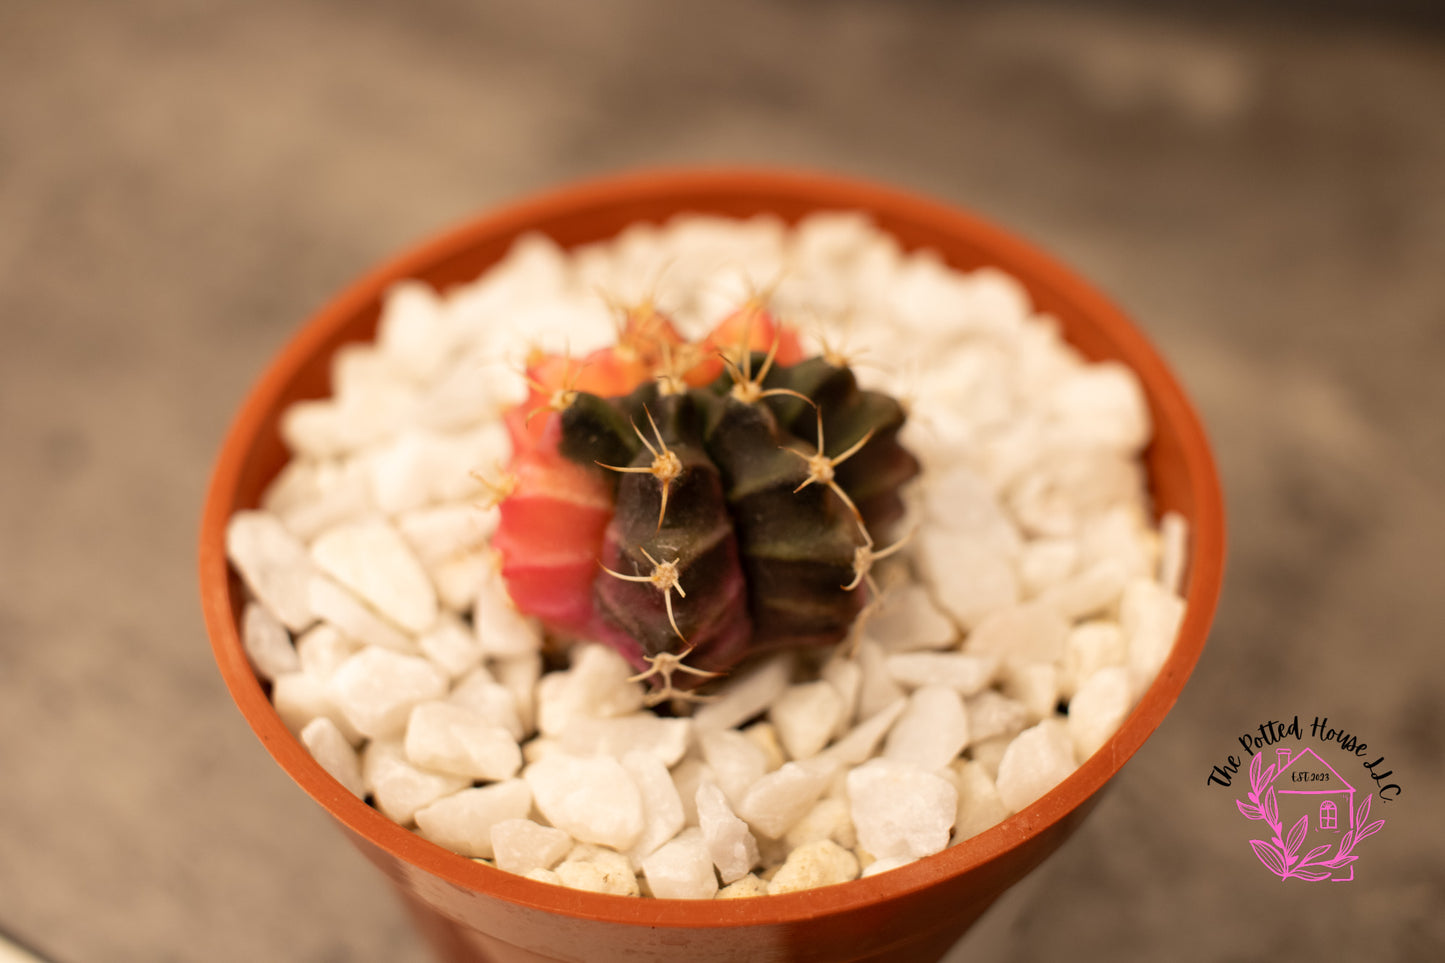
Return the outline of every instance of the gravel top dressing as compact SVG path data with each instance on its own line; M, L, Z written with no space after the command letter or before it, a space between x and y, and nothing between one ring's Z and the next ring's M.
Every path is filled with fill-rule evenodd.
M1112 736L1164 663L1185 612L1179 590L1188 534L1178 514L1153 521L1141 456L1152 432L1142 387L1124 365L1084 362L1011 277L990 268L959 274L925 252L908 254L858 214L819 213L798 224L688 216L569 252L532 235L477 281L443 293L410 281L389 293L374 343L345 345L333 358L333 397L293 404L281 424L292 457L255 510L236 513L227 530L227 553L250 593L242 624L245 648L282 718L330 775L392 819L451 851L554 885L613 894L693 899L761 896L835 884L899 867L977 834L1045 795Z

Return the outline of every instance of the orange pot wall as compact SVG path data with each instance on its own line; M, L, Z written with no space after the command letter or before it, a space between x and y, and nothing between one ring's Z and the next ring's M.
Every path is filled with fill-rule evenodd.
M754 961L938 960L997 897L1056 849L1090 810L1099 791L1165 718L1201 653L1220 590L1224 552L1223 506L1215 466L1198 417L1164 362L1122 312L1071 272L1025 243L954 208L882 187L820 174L751 170L685 170L636 173L582 184L523 201L430 241L365 276L312 318L271 364L246 400L218 456L202 523L200 561L202 600L213 649L226 684L249 723L280 765L339 822L355 844L397 886L419 928L444 960L566 960L590 963ZM1114 737L1072 776L1029 808L971 840L893 872L804 894L715 902L628 899L568 890L513 876L442 850L391 822L340 787L286 730L244 657L238 631L243 589L226 565L223 531L232 512L252 506L287 458L276 427L281 412L294 401L327 393L329 358L340 344L373 336L384 291L395 280L418 277L442 288L473 279L501 258L517 235L538 230L566 246L607 238L634 221L662 221L685 211L743 217L768 212L790 222L821 209L866 211L908 249L933 248L954 268L997 266L1025 284L1037 308L1058 318L1065 337L1089 359L1118 359L1137 371L1147 393L1156 435L1145 456L1156 510L1175 510L1190 520L1192 538L1187 579L1187 612L1177 644L1159 677Z

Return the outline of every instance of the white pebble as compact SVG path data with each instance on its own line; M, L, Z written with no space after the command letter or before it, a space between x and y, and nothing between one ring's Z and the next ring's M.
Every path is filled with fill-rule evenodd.
M1068 578L1077 568L1080 555L1079 544L1072 538L1059 537L1033 539L1024 544L1018 560L1018 570L1025 597L1035 597Z
M316 566L356 594L379 613L400 627L413 633L420 633L429 628L437 617L438 603L435 591L425 570L395 528L380 518L342 524L323 533L311 544L311 555Z
M494 725L481 716L461 706L439 701L429 701L417 705L412 709L407 726L404 744L408 757L415 765L476 780L493 782L512 778L520 768L522 761L521 751L514 737L505 729Z
M999 503L990 484L968 467L955 466L922 479L924 511L930 531L946 531L957 539L965 539L1007 557L1015 557L1023 545L1017 529Z
M607 646L591 644L575 646L572 651L572 664L568 670L545 675L540 681L537 692L537 719L539 730L548 736L561 736L574 718L606 718L630 713L642 708L644 693L641 684L627 681L636 673L621 656Z
M442 371L452 343L447 336L449 325L444 303L430 284L409 280L395 284L386 292L376 334L376 346L399 371L421 383L432 380Z
M482 652L473 635L459 618L447 612L426 632L417 639L417 645L423 655L427 658L451 679L457 679L477 667L482 659Z
M751 873L718 890L715 899L724 899L749 898L767 895L769 889L768 882Z
M372 739L402 734L413 707L419 703L441 698L448 688L445 676L425 659L399 654L386 649L370 646L352 656L334 672L327 685L329 697L357 730Z
M750 787L767 772L767 757L747 736L734 729L719 730L703 730L698 733L700 749L717 785L734 805L741 803Z
M1096 620L1082 623L1072 629L1066 642L1064 657L1060 665L1060 690L1064 698L1071 698L1083 681L1105 667L1126 665L1128 651L1125 637L1121 628L1113 621Z
M927 652L910 652L887 656L885 662L887 672L895 681L908 688L932 685L948 686L963 695L971 695L984 689L995 677L999 664L998 658L991 654Z
M1102 361L1076 370L1056 384L1045 402L1059 435L1075 444L1100 446L1134 455L1142 450L1149 440L1152 428L1143 388L1133 371L1117 361Z
M788 687L793 667L793 657L786 652L773 657L749 669L732 675L709 703L702 706L692 717L698 730L731 728L739 726L763 712Z
M572 856L555 867L554 871L563 885L569 888L618 896L636 897L640 895L640 888L632 868L626 856L602 848L589 853L587 858L579 859Z
M421 563L429 568L445 560L476 552L485 548L498 523L499 513L496 508L485 508L479 503L469 501L428 506L401 514L395 520L396 527Z
M914 858L902 857L892 857L885 859L876 859L865 868L858 878L867 878L916 862Z
M857 714L864 718L872 717L885 708L906 697L906 692L893 678L887 667L887 654L879 644L865 638L857 644L855 659L862 673L858 699Z
M321 622L311 627L296 640L295 651L301 670L321 680L328 680L336 669L361 648L360 644L348 638L335 626L327 622Z
M1121 667L1102 668L1089 677L1080 687L1069 704L1067 722L1076 757L1080 760L1085 760L1099 750L1118 729L1128 714L1133 702L1128 671Z
M957 808L957 792L948 779L908 763L886 758L875 758L852 770L846 779L852 819L857 831L859 845L876 858L918 858L941 851L948 843Z
M490 663L497 681L506 687L513 697L519 722L523 730L529 733L535 730L535 702L536 688L542 674L542 661L540 653L532 652L520 655L494 658Z
M541 650L542 634L538 620L523 615L517 610L508 593L504 581L493 567L489 567L487 576L477 588L473 609L473 622L477 639L482 651L490 657L510 657Z
M371 740L362 752L362 777L366 790L372 797L378 809L389 818L403 825L411 824L417 810L467 787L471 782L463 778L421 769L408 762L400 739Z
M308 586L315 569L305 546L271 513L259 511L240 511L230 518L226 532L226 550L229 559L255 598L292 632L300 632L310 625L314 617L309 601Z
M1117 602L1129 577L1123 566L1113 559L1103 559L1041 592L1035 603L1039 607L1051 609L1064 619L1072 621L1111 609Z
M643 860L642 869L651 891L655 897L666 899L712 899L718 891L718 883L712 860L700 829L691 828L684 831Z
M415 820L419 831L425 838L462 855L491 859L494 854L491 835L492 826L505 820L525 818L530 811L532 800L528 785L518 778L481 787L465 789L440 799L416 811Z
M264 501L268 509L276 513L288 530L303 542L308 542L322 531L349 520L360 518L374 510L364 468L356 459L330 460L320 462L298 458L289 464L298 468L296 489L272 504L269 490Z
M690 719L660 717L648 712L639 712L619 717L598 719L578 716L571 719L561 735L562 745L573 755L607 755L620 760L635 749L654 754L668 768L680 761L689 746L692 724Z
M854 721L861 692L863 677L862 669L856 661L845 657L839 652L835 652L824 665L820 672L821 678L832 686L838 694L841 701L841 709L834 735L842 734Z
M857 878L859 873L859 864L855 855L830 840L819 840L794 849L769 882L768 892L771 896L847 882Z
M1137 502L1143 487L1142 467L1131 457L1098 449L1080 449L1061 445L1037 459L1028 472L1010 490L1008 501L1021 528L1031 536L1073 536L1080 532L1087 520L1119 506Z
M560 740L543 736L539 736L526 741L522 746L524 764L529 765L552 755L569 755L563 747Z
M1087 563L1109 560L1122 567L1128 575L1152 579L1157 571L1159 546L1158 539L1143 509L1136 501L1122 503L1085 520L1078 536L1082 559Z
M770 839L780 839L811 809L830 784L837 769L836 765L822 760L811 760L806 762L789 762L777 770L763 775L751 785L738 806L737 813L755 831Z
M358 756L347 739L330 719L323 716L312 720L300 731L300 739L312 756L326 771L349 791L358 797L364 797L365 793L362 783Z
M894 652L941 649L950 647L957 641L958 629L940 610L925 587L915 582L906 582L889 589L880 599L878 608L867 616L864 631L867 638L876 642L885 649Z
M846 849L853 850L857 845L857 836L852 821L849 805L846 799L830 796L820 800L815 804L787 830L784 841L789 849L794 849L807 843L828 838Z
M278 715L291 733L298 736L308 723L319 717L330 718L353 745L359 744L364 738L333 700L325 680L303 671L284 673L273 680L271 698Z
M1000 761L996 779L998 792L1005 805L1014 812L1022 811L1072 774L1075 769L1075 760L1067 726L1061 719L1049 718L1023 732L1012 741Z
M885 758L914 765L925 771L941 770L958 756L969 740L968 717L963 700L956 689L943 685L929 685L918 688L909 699L907 706L887 736L883 752Z
M490 834L496 867L505 871L523 876L535 869L551 869L572 849L573 841L564 831L539 824L525 818L500 820L491 827Z
M454 613L464 613L472 610L479 594L489 580L495 577L495 556L491 549L485 547L480 549L441 559L429 564L428 570L435 587L440 607Z
M1189 538L1189 523L1180 513L1170 511L1164 514L1160 520L1159 531L1160 556L1158 566L1158 580L1161 586L1174 595L1182 595L1184 575L1188 560Z
M920 536L919 557L925 574L940 605L959 623L966 627L975 626L991 613L1015 604L1021 595L1018 578L1008 557L997 550L943 530L926 530Z
M765 772L772 772L783 766L788 760L779 740L776 729L770 722L764 720L752 724L741 731L763 752L766 759Z
M697 822L695 799L697 789L703 782L716 781L715 775L700 755L688 754L670 773L683 807L685 824L695 826Z
M1059 672L1056 662L1033 662L1010 665L1003 673L1002 690L1005 695L1015 700L1026 709L1030 723L1048 718L1055 713L1061 694Z
M1029 711L1022 703L990 688L966 700L966 707L968 715L969 737L971 742L989 739L1002 735L1012 737L1029 725L1031 721Z
M373 500L379 510L390 516L414 510L443 498L441 487L451 478L467 479L473 495L480 486L468 473L477 464L464 441L427 430L407 429L388 441L365 452L361 459L367 473Z
M329 578L318 574L312 577L309 587L309 603L316 616L333 625L347 638L366 645L380 647L404 654L414 654L418 651L412 638L378 615L348 590Z
M999 765L1003 756L1013 741L1014 735L1004 735L978 741L972 744L967 751L968 759L977 763L992 779L996 779Z
M887 706L865 719L823 752L820 758L837 762L841 765L857 765L872 756L876 747L906 708L909 700L900 696Z
M244 650L253 668L261 678L269 681L285 673L297 671L301 668L296 649L286 628L267 608L254 602L248 602L243 613L242 622L242 639Z
M634 868L640 868L642 861L684 828L686 818L681 797L666 766L654 753L634 749L622 758L622 765L632 779L638 790L642 805L644 827L641 834L628 853Z
M493 679L484 666L478 666L455 683L447 698L450 703L463 707L478 715L494 726L498 726L507 731L515 742L522 742L527 733L512 690Z
M1031 305L1028 293L1020 281L1002 270L991 267L982 267L969 273L968 277L973 295L973 309L977 323L984 323L994 331L1017 331L1024 320L1030 316Z
M768 717L775 727L779 738L790 758L797 760L810 758L818 753L834 734L843 716L844 704L837 690L827 681L819 680L791 686L782 693L769 709Z
M954 843L970 838L988 829L1010 816L1010 809L1005 805L987 768L979 762L965 761L954 768L954 783L958 793L958 803L953 835Z
M1128 663L1136 697L1153 682L1171 652L1184 616L1185 602L1150 579L1137 578L1130 581L1124 592L1121 603L1120 622L1128 644Z
M408 386L378 383L370 389L357 385L351 387L348 394L341 394L348 386L337 383L337 398L296 401L283 412L278 426L283 440L292 451L300 455L320 459L343 456L366 446L385 440L410 421L417 406L416 391Z
M565 831L576 840L596 843L624 851L636 843L644 828L642 800L638 790L628 773L618 761L606 756L578 757L560 753L550 754L526 767L522 776L532 791L539 812L554 826Z
M1054 610L1035 604L1026 604L1001 609L982 620L966 639L964 649L968 653L981 656L992 656L1008 666L1039 662L1054 662L1062 657L1070 626L1068 622Z
M721 789L710 783L703 783L698 789L695 798L699 827L702 831L705 844L723 883L730 883L748 874L757 863L759 856L757 843L745 822L735 815Z

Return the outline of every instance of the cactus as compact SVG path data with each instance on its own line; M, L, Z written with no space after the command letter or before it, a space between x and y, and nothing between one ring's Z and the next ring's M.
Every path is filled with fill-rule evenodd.
M652 702L690 692L753 654L778 647L831 645L843 640L871 590L870 566L899 546L880 547L904 514L900 487L918 472L918 462L896 440L905 412L892 397L860 388L847 365L822 357L804 359L796 337L772 318L758 299L751 299L699 344L688 344L651 305L627 313L616 345L576 362L539 354L529 366L530 398L507 415L515 451L495 542L513 602L557 634L598 640L617 648L653 685Z

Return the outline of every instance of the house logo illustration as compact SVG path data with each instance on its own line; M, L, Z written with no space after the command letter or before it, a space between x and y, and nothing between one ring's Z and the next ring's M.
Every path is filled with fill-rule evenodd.
M1373 793L1358 791L1310 747L1294 753L1290 748L1275 748L1273 760L1266 765L1267 752L1255 753L1249 767L1250 789L1245 799L1235 799L1239 812L1250 820L1264 822L1271 836L1251 839L1250 844L1260 863L1281 879L1345 882L1353 880L1357 846L1380 830L1385 820L1368 821Z

